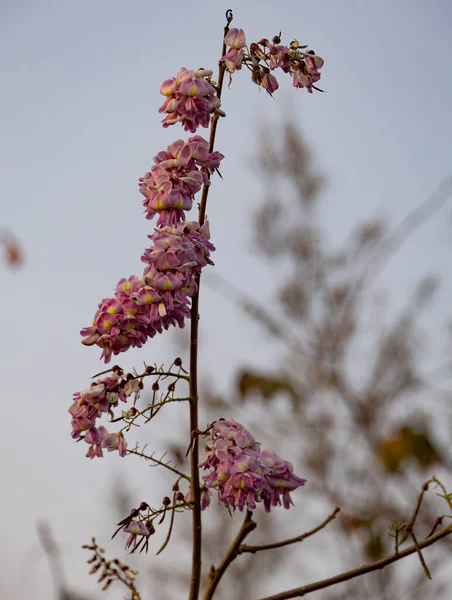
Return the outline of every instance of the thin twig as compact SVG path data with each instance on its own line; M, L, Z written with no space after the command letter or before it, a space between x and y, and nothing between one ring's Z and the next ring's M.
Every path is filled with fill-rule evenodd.
M319 525L313 529L298 536L277 542L263 545L251 546L244 545L239 547L238 554L247 553L251 553L253 554L260 551L279 548L295 543L301 542L320 531L330 523L336 517L340 510L337 506L332 513Z
M441 496L441 494L437 494L438 496L442 498L447 502L450 509L452 510L452 494L449 494L446 489L444 485L434 476L431 480L438 485L441 489L443 493Z
M430 572L427 566L421 551L421 549L418 542L413 530L410 529L409 533L412 538L422 566L426 575L428 579L432 579Z
M244 539L257 527L257 523L252 520L252 511L247 511L244 521L236 537L217 568L212 565L209 575L209 580L206 591L204 596L204 600L211 600L218 585L222 577L227 569L233 561L239 554L239 550Z
M157 459L151 455L147 455L137 450L131 449L127 449L127 454L134 454L141 457L145 459L153 462L157 465L162 466L174 473L178 475L184 479L189 482L191 481L190 477L184 473L166 463L161 460Z
M382 569L391 564L418 551L416 546L412 545L404 550L374 562L343 573L339 575L297 588L260 599L263 600L287 600L293 598L302 597L314 592L355 578L368 573ZM450 525L442 529L432 536L425 539L418 543L418 547L422 549L431 545L452 533L452 523Z
M433 478L423 484L421 493L419 495L418 500L411 519L406 529L406 533L399 542L399 546L403 544L410 535L410 529L412 530L418 515L423 499L425 493L428 489L429 485L434 480Z

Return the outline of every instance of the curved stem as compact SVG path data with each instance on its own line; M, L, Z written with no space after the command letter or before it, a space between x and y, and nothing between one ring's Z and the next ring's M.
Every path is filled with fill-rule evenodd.
M265 550L281 548L294 543L298 543L303 541L307 538L317 533L328 525L337 515L340 511L340 507L336 507L332 513L319 525L313 529L296 537L283 540L279 542L271 543L263 545L255 546L241 545L238 550L238 554L247 553L255 554L257 552Z
M189 382L190 392L190 433L192 437L190 456L191 486L193 502L192 519L192 565L189 600L197 600L199 596L202 560L201 545L202 539L201 496L199 472L198 406L198 332L199 308L200 274L196 277L197 291L192 300L191 313L190 346L190 377ZM210 173L209 180L203 188L198 217L199 225L203 224L205 220L207 201L210 184ZM211 121L210 136L210 152L213 152L219 115L214 114ZM224 63L220 62L219 68L217 94L220 99L226 69ZM232 20L232 11L227 11L226 16L227 21L224 31L224 37L229 30L229 26ZM227 52L223 41L222 56Z

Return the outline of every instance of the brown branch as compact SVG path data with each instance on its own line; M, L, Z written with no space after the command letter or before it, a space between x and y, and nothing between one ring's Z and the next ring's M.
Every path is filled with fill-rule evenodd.
M365 574L382 569L389 565L418 551L414 544L404 550L374 562L343 573L339 575L297 588L260 599L261 600L287 600L293 598L301 597L313 592L350 580ZM419 549L427 547L452 533L452 524L437 532L437 533L425 539L418 543Z
M201 576L202 558L201 548L202 536L201 498L199 470L198 410L198 332L199 310L200 275L196 275L196 280L197 291L192 300L191 313L190 342L190 374L189 379L190 399L190 432L191 436L190 457L191 487L193 500L192 523L192 565L190 585L189 600L197 600L199 596ZM208 173L208 180L204 186L199 207L198 220L200 225L204 224L208 194L210 186L210 173ZM213 114L211 122L209 151L213 152L218 119L218 114ZM220 99L226 65L220 61L217 91L217 95ZM233 18L232 11L228 10L226 14L226 24L224 30L224 37L228 33L230 24ZM226 53L226 48L223 40L221 57Z
M209 579L206 591L204 596L204 600L211 600L218 585L222 577L227 569L236 557L240 554L239 550L242 542L257 526L256 522L252 520L252 511L247 511L244 521L236 537L216 570L213 565L212 565L209 575Z
M313 529L298 536L277 542L263 545L251 546L244 545L239 547L238 554L247 553L251 553L253 554L260 551L279 548L295 543L301 542L326 527L336 517L340 510L337 506L332 513L319 525Z

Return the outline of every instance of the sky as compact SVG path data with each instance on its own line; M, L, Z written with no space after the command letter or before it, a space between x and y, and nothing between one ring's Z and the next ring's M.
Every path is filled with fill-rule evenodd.
M328 93L311 95L292 88L288 76L272 99L251 83L243 70L223 94L223 108L228 117L219 123L217 147L226 157L221 168L224 179L213 182L208 208L217 271L225 280L269 306L274 288L266 266L257 255L252 244L252 217L258 209L262 189L251 165L258 149L258 133L263 124L289 117L300 126L311 149L316 166L329 179L322 206L322 223L335 243L344 239L351 226L365 216L384 215L396 224L452 173L452 84L449 58L452 35L452 6L448 0L352 0L282 1L249 1L230 6L211 1L162 3L108 0L0 0L0 224L14 232L25 249L25 266L20 271L0 270L0 311L3 421L0 461L2 515L0 549L3 576L1 597L48 599L52 593L50 574L37 546L36 522L49 520L62 547L69 577L87 591L95 589L95 581L88 578L80 546L96 534L107 541L112 521L111 485L114 478L129 482L151 497L159 497L144 466L113 455L94 462L84 458L84 447L71 442L68 410L73 392L87 387L90 375L101 370L98 349L81 346L78 331L90 322L100 299L110 295L119 278L140 272L140 259L151 225L144 219L136 180L150 168L153 156L173 141L189 135L180 128L162 129L160 82L175 75L180 66L217 68L226 8L234 9L234 25L244 29L249 41L272 36L282 30L284 39L306 43L325 59L321 85ZM273 346L261 331L249 325L239 309L209 287L207 273L201 301L201 358L201 376L223 391L229 388L238 364L272 364ZM434 327L441 331L452 291L450 266L451 213L450 205L419 231L384 272L381 282L391 290L395 308L404 300L419 276L429 270L443 277ZM160 336L139 353L132 350L118 362L127 369L142 362L171 362L177 348L171 336ZM184 418L173 412L147 435L157 451L163 451L174 419Z

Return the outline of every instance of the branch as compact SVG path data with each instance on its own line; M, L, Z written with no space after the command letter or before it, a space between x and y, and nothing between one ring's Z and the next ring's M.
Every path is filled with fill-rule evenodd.
M422 541L418 543L418 547L413 545L400 552L394 554L370 564L365 565L339 575L297 588L260 599L262 600L285 600L304 596L314 592L360 576L370 572L385 568L390 564L408 556L418 551L418 550L429 546L452 533L452 524L439 531L435 534L426 538Z
M239 547L238 554L247 553L255 553L264 550L280 548L291 544L304 541L307 538L313 535L328 525L328 523L335 519L341 508L336 507L332 513L319 525L315 528L296 537L269 544L256 546L250 546L244 545Z
M199 596L201 577L202 555L201 550L202 538L201 495L199 473L199 441L197 433L198 429L198 342L199 301L200 285L200 273L195 280L197 291L192 299L190 334L190 374L189 379L190 399L190 433L191 437L190 456L191 487L193 500L192 523L192 565L189 596L189 600L197 600ZM199 207L198 220L201 226L205 221L207 200L210 187L210 173L208 173L206 182L203 188L201 200ZM210 134L209 152L213 152L218 119L218 115L214 114L211 121ZM220 100L226 65L220 61L217 91L217 95ZM226 24L224 30L224 37L228 33L230 24L233 18L232 11L228 10L226 14ZM226 47L223 40L221 57L226 53Z
M244 521L236 537L216 570L213 564L209 574L209 582L204 596L204 600L211 600L218 585L222 577L227 569L233 561L240 553L241 543L257 526L256 522L252 520L252 511L247 511Z

